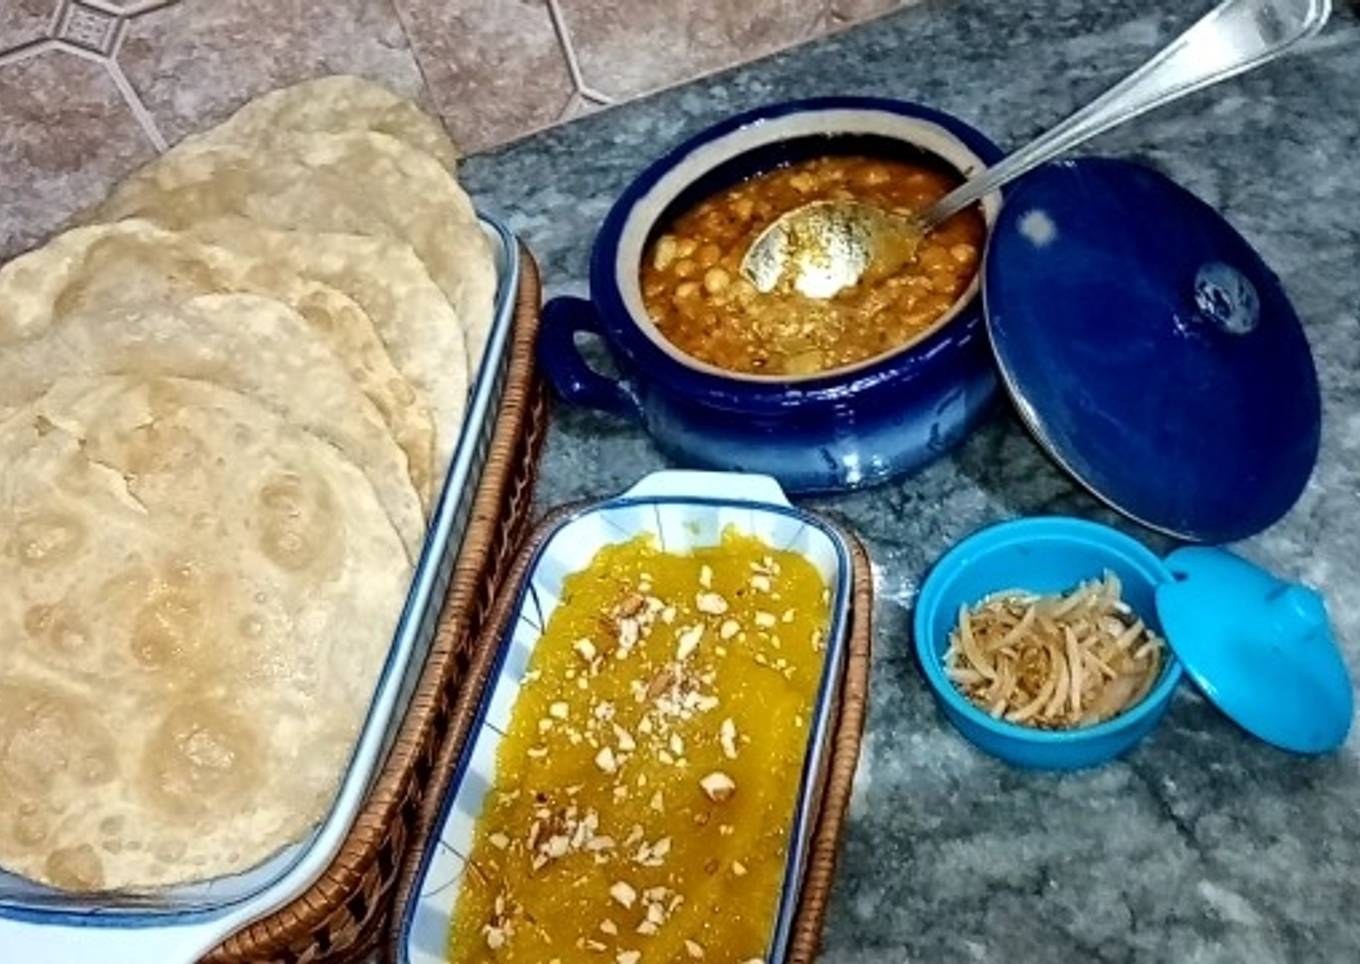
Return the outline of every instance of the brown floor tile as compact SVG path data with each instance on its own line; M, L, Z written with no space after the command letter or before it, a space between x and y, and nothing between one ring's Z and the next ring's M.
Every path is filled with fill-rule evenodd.
M498 144L557 121L575 88L544 0L395 0L430 88L432 98L459 146L470 151Z
M0 261L17 253L49 234L77 209L98 201L115 181L151 157L154 151L103 65L68 53L49 50L0 68L0 172Z
M58 0L0 0L0 54L43 37L47 34Z
M348 72L369 77L411 97L423 95L421 76L389 0L215 0L211 3L183 2L133 18L117 60L169 144L220 121L254 95L315 76Z
M559 0L585 83L589 87L619 100L684 81L739 62L744 62L816 36L824 30L829 18L829 0L695 0L682 4L667 0Z

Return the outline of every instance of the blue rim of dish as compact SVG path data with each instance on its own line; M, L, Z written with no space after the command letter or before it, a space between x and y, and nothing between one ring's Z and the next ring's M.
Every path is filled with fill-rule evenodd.
M1054 524L1073 527L1117 542L1142 564L1165 576L1165 582L1174 579L1163 560L1136 539L1112 527L1086 519L1068 516L1046 515L1003 520L977 530L958 542L934 563L921 587L912 616L914 647L923 672L937 697L972 722L997 734L1037 744L1062 745L1094 740L1129 729L1148 716L1160 710L1183 678L1184 668L1169 646L1161 677L1134 707L1094 726L1065 730L1044 730L993 718L962 695L944 673L941 654L935 651L929 629L925 624L928 597L939 584L936 575L944 566L967 554L976 542L986 537L996 538L1007 530L1043 530ZM1063 539L1072 544L1085 541L1065 532Z
M534 576L550 543L570 524L594 513L647 505L748 509L789 517L828 536L835 550L840 573L833 593L827 653L816 696L815 710L809 730L809 746L804 756L779 901L769 948L778 949L786 946L793 917L792 895L802 890L802 876L793 875L805 849L800 845L813 809L811 792L825 739L810 739L823 731L832 702L827 698L834 667L832 640L843 652L848 624L849 590L852 578L850 553L843 536L832 526L797 508L771 503L693 496L620 497L585 507L566 515L545 534L530 559L517 590L513 613L524 612ZM438 815L423 849L406 906L401 909L400 964L410 964L409 947L412 923L420 900L420 890L470 762L478 738L485 724L491 701L510 649L516 623L512 618L497 643L497 650L474 718L439 807ZM461 887L451 889L453 903L450 916L455 915Z
M937 125L959 141L986 164L993 164L1004 156L1000 148L979 131L954 116L914 102L879 97L829 96L782 102L736 114L694 135L645 168L616 200L597 234L590 260L590 292L611 340L650 380L665 383L670 390L712 407L735 409L744 412L777 412L813 401L833 401L858 394L876 386L908 380L941 353L957 351L986 334L978 295L971 300L980 309L971 317L958 317L925 339L891 353L846 377L842 374L794 381L743 382L687 367L652 341L636 324L623 299L615 268L615 255L625 227L639 201L673 168L704 146L746 127L800 113L854 110L892 114Z
M325 818L309 831L293 856L265 881L227 899L211 903L210 895L175 909L157 907L155 891L124 894L113 892L107 897L124 902L116 908L92 907L80 909L59 906L62 901L79 897L47 887L22 904L13 898L0 898L0 918L30 923L81 927L130 929L198 923L215 919L255 899L284 880L307 857L317 835L333 817L360 746L374 721L375 704L383 690L402 681L393 679L398 653L412 648L443 554L433 555L435 544L445 543L445 553L453 548L447 545L459 494L450 485L462 463L469 463L478 447L477 432L463 431L454 452L403 608L345 771ZM478 211L479 221L498 236L507 268L498 282L492 328L484 358L499 358L510 328L520 271L517 239L507 226L494 218ZM497 373L482 365L469 396L468 412L489 407ZM371 784L381 769L376 763L367 783ZM183 885L187 887L211 885L211 880ZM144 902L146 910L137 909L136 902ZM263 862L277 858L277 851Z

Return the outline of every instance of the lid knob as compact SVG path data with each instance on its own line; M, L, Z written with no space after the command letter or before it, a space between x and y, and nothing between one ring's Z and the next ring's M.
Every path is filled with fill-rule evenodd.
M1243 273L1220 261L1212 261L1201 266L1197 272L1194 285L1194 299L1200 313L1204 319L1231 334L1244 335L1255 329L1260 319L1260 300L1255 287Z

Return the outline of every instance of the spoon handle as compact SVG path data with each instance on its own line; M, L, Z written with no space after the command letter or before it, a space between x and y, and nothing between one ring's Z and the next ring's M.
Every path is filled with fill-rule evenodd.
M1096 135L1157 106L1267 62L1322 29L1330 13L1332 0L1225 0L1126 79L1046 133L949 193L920 216L927 227L934 226L1020 175Z

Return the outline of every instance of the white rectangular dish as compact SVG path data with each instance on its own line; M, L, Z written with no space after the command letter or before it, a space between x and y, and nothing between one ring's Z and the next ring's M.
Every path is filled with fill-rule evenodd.
M48 888L0 871L0 960L39 964L124 964L192 962L239 928L291 901L316 881L339 851L395 737L430 646L489 451L509 367L510 332L520 277L519 244L508 228L485 216L480 219L495 253L498 283L494 317L483 360L470 393L466 420L431 520L422 554L354 752L327 817L310 834L247 872L147 894L71 895Z
M839 532L792 507L776 482L769 477L721 473L670 471L648 476L622 496L576 512L558 524L538 549L519 588L512 621L501 640L479 710L446 796L437 825L422 855L410 901L401 909L400 964L447 964L447 944L464 871L485 797L495 783L497 751L544 627L559 603L564 579L586 568L599 549L649 533L665 551L681 551L718 544L728 526L779 548L798 552L810 561L831 591L831 625L793 820L780 900L765 960L770 964L784 960L802 888L810 842L829 760L829 744L846 665L851 576L850 552Z

